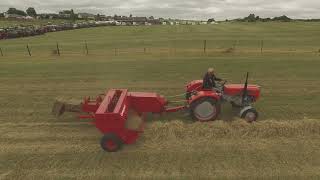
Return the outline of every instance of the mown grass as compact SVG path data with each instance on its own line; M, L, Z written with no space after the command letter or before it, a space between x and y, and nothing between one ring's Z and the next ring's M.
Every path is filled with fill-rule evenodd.
M151 178L180 179L221 178L246 179L250 178L317 179L320 175L320 121L319 105L320 79L318 46L319 38L319 25L315 23L265 23L243 24L220 24L216 26L172 26L132 27L107 27L86 29L48 34L44 36L29 38L0 41L0 46L4 52L4 56L0 58L0 135L0 178L17 179L105 179ZM136 144L124 147L123 152L109 154L102 151L98 145L101 135L92 125L78 121L72 114L67 114L58 119L50 115L53 100L57 97L73 98L81 100L83 96L94 96L111 88L128 88L133 91L148 91L157 92L166 96L183 93L184 85L190 80L199 79L209 66L215 67L219 76L226 79L231 83L239 83L244 81L245 72L250 71L250 82L262 85L262 96L255 106L260 113L260 122L252 125L233 117L235 113L229 105L225 105L219 121L206 124L192 123L191 119L183 112L156 117L149 121L145 132ZM51 54L57 40L61 46L61 57ZM28 57L24 47L28 42L32 48L33 57ZM89 56L83 53L83 40L87 40L89 47ZM224 53L226 49L232 47L234 42L238 42L234 53ZM202 42L207 39L207 53L203 54ZM264 52L260 54L260 41L264 40ZM114 48L118 48L118 54L114 54ZM148 50L144 54L144 46Z

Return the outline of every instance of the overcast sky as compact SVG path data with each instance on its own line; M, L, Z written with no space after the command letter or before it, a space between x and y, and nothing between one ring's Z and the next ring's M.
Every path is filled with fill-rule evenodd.
M320 18L320 0L121 0L42 0L0 0L0 11L5 11L10 7L15 7L22 10L26 10L30 6L36 8L37 13L53 12L57 12L62 9L69 9L73 8L76 12L87 12L97 14L97 13L109 15L127 15L132 14L135 16L153 16L157 17L204 20L212 17L219 20L230 19L247 16L248 14L253 13L262 17L271 17L283 15L287 15L293 18Z

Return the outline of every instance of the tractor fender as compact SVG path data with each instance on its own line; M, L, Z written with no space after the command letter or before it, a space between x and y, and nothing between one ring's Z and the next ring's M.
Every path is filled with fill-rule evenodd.
M202 98L206 98L208 97L213 99L217 101L219 101L221 97L219 94L213 91L201 91L199 92L198 92L191 97L188 101L189 105L190 104Z
M190 82L185 86L186 93L187 92L198 91L202 90L203 80L195 80Z
M240 117L242 117L243 113L250 109L254 109L253 108L252 106L247 106L243 108L242 108L239 114Z

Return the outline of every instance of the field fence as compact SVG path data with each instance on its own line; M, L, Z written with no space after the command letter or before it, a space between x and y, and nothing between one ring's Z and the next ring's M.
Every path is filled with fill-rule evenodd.
M49 41L44 43L30 42L21 42L18 44L11 41L0 41L0 56L23 56L64 55L89 55L100 54L113 56L128 55L149 54L153 55L157 54L161 55L165 54L170 56L191 54L206 55L210 55L216 53L225 53L227 54L236 53L309 53L320 54L320 49L315 45L311 43L305 42L302 44L298 42L291 42L291 43L274 40L227 40L223 39L211 40L201 40L197 39L193 40L186 40L182 39L172 40L167 39L154 41L149 39L143 40L126 39L107 42L85 40L68 42L64 41L56 42Z

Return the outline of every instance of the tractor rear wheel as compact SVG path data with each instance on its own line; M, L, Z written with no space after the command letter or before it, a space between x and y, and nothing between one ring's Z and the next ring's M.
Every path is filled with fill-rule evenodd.
M258 116L258 112L253 108L247 110L241 114L241 118L245 119L248 123L251 123L257 120Z
M194 117L192 118L201 122L204 122L216 120L220 112L220 106L217 100L207 97L206 97L195 101L196 102L192 102L190 106L191 116Z
M100 144L103 150L104 149L106 151L111 152L115 152L121 149L123 144L122 140L116 135L112 133L107 133L109 134L105 134L101 139Z

